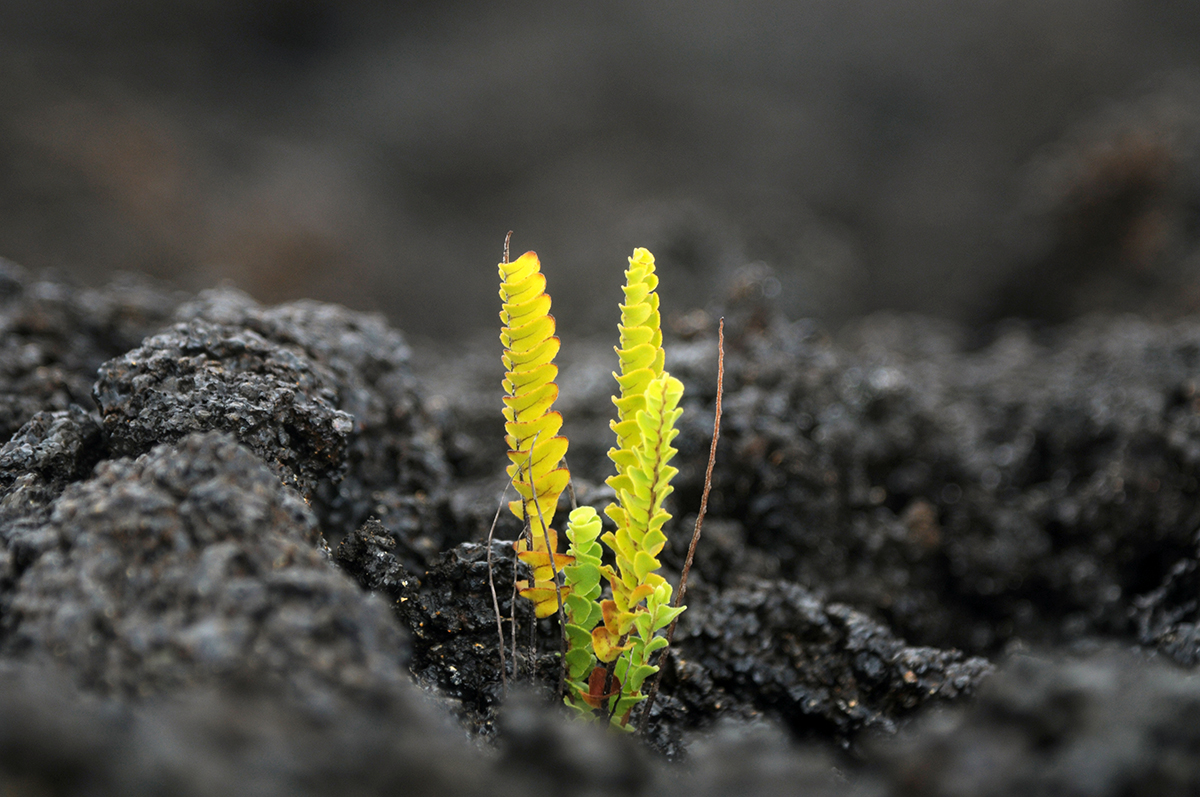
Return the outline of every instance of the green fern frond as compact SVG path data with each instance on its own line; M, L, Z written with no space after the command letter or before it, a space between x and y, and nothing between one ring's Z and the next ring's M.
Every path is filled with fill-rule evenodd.
M566 703L583 715L600 707L600 700L591 693L594 686L603 686L591 678L598 665L592 647L592 630L601 622L602 614L598 599L601 593L601 562L602 548L597 540L601 532L601 519L591 506L583 506L570 512L567 534L569 540L568 555L574 559L573 563L565 568L565 581L572 585L572 592L565 600L566 607L568 650L566 657Z
M631 708L644 698L640 691L643 680L659 669L650 663L652 654L666 645L666 639L655 635L684 609L670 607L672 588L659 573L659 555L667 540L662 528L671 516L662 506L672 489L669 483L678 470L669 464L677 452L672 443L678 433L674 426L683 411L678 407L684 385L666 372L654 259L647 250L638 248L629 260L617 351L620 373L614 374L620 391L613 399L618 415L611 423L618 445L608 452L617 472L607 480L619 499L604 510L617 527L600 538L613 553L615 564L599 568L611 587L612 598L601 602L601 622L592 631L592 654L607 665L608 681L619 685L606 706L615 726L624 728Z

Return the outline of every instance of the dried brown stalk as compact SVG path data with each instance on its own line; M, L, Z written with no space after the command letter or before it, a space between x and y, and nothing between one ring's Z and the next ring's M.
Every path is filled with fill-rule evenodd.
M724 326L724 317L719 320L718 339L718 369L715 408L714 426L701 501L692 537L681 575L679 589L675 594L672 604L674 608L680 606L686 593L687 581L697 545L701 535L703 521L706 513L719 436L722 407L724 364L723 330ZM659 670L653 682L640 719L639 732L644 734L652 708L656 698L678 618L677 616L669 625L666 636L669 645L664 649L658 660Z

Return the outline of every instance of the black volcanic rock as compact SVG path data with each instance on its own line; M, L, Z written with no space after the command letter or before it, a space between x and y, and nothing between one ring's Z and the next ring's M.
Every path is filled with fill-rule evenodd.
M950 797L1044 796L1069 794L1093 797L1196 793L1200 780L1200 729L1195 720L1200 707L1200 684L1194 676L1164 663L1122 651L1102 650L1075 659L1051 660L1039 655L1020 655L1005 664L972 706L934 717L902 738L882 746L893 794Z
M39 411L67 411L72 404L92 409L91 389L97 368L108 359L125 353L167 322L180 297L142 279L122 278L101 289L80 288L49 279L36 279L14 264L0 257L0 433L6 440Z
M222 433L204 433L156 447L137 460L115 459L102 464L92 478L71 486L54 502L48 527L58 541L22 573L6 611L4 648L9 654L48 655L64 664L81 684L97 692L144 696L195 684L225 681L278 682L305 702L329 701L331 695L396 686L406 649L402 635L382 603L363 600L354 583L331 567L320 546L315 518L300 498L244 447Z
M696 724L700 718L725 715L774 717L801 735L847 742L866 729L894 730L896 722L922 706L971 695L993 670L984 658L963 656L962 652L910 647L884 626L847 606L827 603L793 583L760 581L713 594L683 615L677 633L672 677L664 691L680 702L678 721Z
M1196 322L1092 321L1037 334L1022 326L972 349L959 329L922 319L875 317L837 341L774 313L749 275L729 301L725 423L708 517L684 614L644 740L569 721L556 703L558 631L512 595L514 521L503 516L490 549L482 543L501 496L503 458L485 459L496 442L468 439L498 425L492 360L444 360L434 395L411 366L404 339L377 317L307 301L267 308L230 289L212 292L125 324L128 293L78 290L6 271L7 373L38 378L6 382L14 426L0 452L0 788L60 794L526 794L554 790L607 795L811 794L906 795L979 793L1146 793L1157 784L1194 790L1191 677L1148 658L1160 651L1194 668L1198 432ZM666 569L679 568L707 454L714 353L711 327L697 314L667 361L688 387ZM563 370L564 407L579 413L572 452L579 501L602 505L609 382L604 359L584 353ZM1140 652L1077 657L1100 636ZM1041 659L989 662L1029 641L1045 647ZM91 365L99 412L76 389ZM1106 751L1105 768L1078 765L1091 749ZM52 364L19 372L21 350ZM928 711L935 705L958 724L951 734ZM500 659L495 607L499 603L506 655ZM461 743L463 728L488 754ZM64 388L39 393L43 376Z
M310 496L319 481L341 476L347 437L354 425L353 417L337 409L337 396L331 375L310 360L247 329L192 320L145 340L141 346L102 365L94 392L111 450L118 456L137 456L160 442L174 442L191 433L214 429L228 431L274 468L283 481Z
M701 545L696 568L709 583L725 586L746 575L794 580L835 600L876 612L902 635L917 644L994 654L1015 638L1048 645L1090 634L1132 634L1141 597L1160 587L1180 562L1195 561L1200 512L1196 499L1200 461L1200 323L1191 318L1161 325L1130 317L1094 318L1050 331L1015 325L981 348L970 348L963 329L922 318L877 315L833 341L806 322L791 324L768 312L755 316L735 304L728 309L734 319L727 362L725 414L710 509L715 536ZM682 346L678 373L692 386L693 418L700 418L711 395L710 360L693 354L708 338ZM681 507L697 506L703 469L684 465L677 487ZM680 448L702 449L709 420L684 426ZM676 567L686 543L674 546Z

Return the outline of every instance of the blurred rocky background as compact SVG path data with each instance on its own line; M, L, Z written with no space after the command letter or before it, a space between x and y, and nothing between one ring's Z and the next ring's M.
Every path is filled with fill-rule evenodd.
M660 260L668 312L706 306L746 264L775 270L766 285L790 317L814 316L829 328L876 309L912 310L976 324L1014 315L1055 321L1097 309L1180 315L1200 303L1200 78L1200 12L1190 0L1030 0L968 4L929 0L744 0L740 3L606 0L586 4L297 0L103 0L82 5L10 0L0 5L0 256L97 285L118 269L145 272L194 290L227 279L267 303L305 296L382 312L417 340L495 326L495 264L509 229L517 252L535 248L547 262L562 332L569 334L610 327L625 259L633 245L648 245Z

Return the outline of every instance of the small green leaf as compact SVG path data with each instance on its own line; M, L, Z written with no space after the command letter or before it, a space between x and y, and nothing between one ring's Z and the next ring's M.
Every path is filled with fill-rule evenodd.
M633 490L640 494L644 494L651 488L651 483L649 475L644 471L639 468L630 470L627 474L632 483Z
M663 607L669 606L673 592L671 585L664 580L661 584L656 586L652 602L656 609Z
M566 629L568 640L572 648L578 647L585 648L591 644L591 629L572 623L568 623Z
M659 650L667 647L669 643L665 637L660 636L656 636L646 643L644 649L647 660L651 654Z
M634 617L634 624L637 628L639 637L645 639L651 635L650 624L651 618L648 612L642 612Z
M594 588L599 586L600 576L600 571L598 566L594 564L577 564L564 567L566 583L574 589L587 594Z
M677 617L683 612L686 606L678 607L662 607L655 618L654 625L654 630L656 631L666 627Z
M589 650L581 649L574 649L568 651L566 655L566 661L569 674L572 679L578 679L590 672L595 665L596 659Z
M626 673L626 682L631 690L635 692L639 691L646 678L657 672L659 668L653 665L644 664L633 668Z

